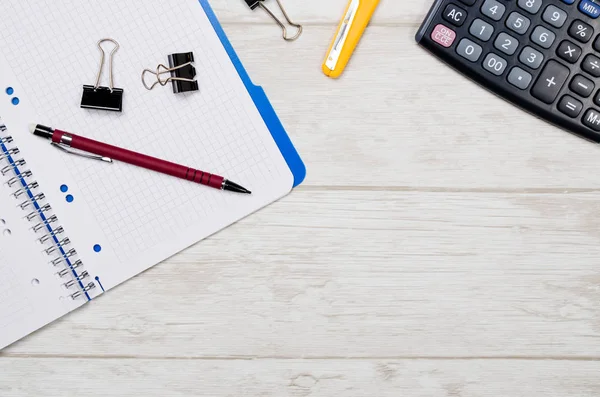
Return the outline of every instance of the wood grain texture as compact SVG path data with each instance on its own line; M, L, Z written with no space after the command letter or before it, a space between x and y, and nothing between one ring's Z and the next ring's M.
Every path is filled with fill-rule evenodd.
M333 396L354 397L374 396L383 397L409 396L414 397L496 397L500 396L523 397L539 396L550 397L597 397L600 392L600 382L597 376L600 366L599 362L504 360L467 360L449 361L427 360L221 360L66 359L8 359L0 361L0 372L3 378L15 381L12 386L0 383L0 393L3 397L28 396L60 397L69 396L107 397L136 396L161 397L207 396L254 397L329 397ZM28 382L22 379L24 373L28 374ZM47 387L61 383L62 387Z
M335 82L321 75L320 64L347 0L282 0L292 18L306 25L304 36L291 45L282 41L277 27L262 11L249 12L242 0L215 0L211 3L255 83L263 86L308 165L308 180L292 195L146 272L89 305L0 353L0 396L317 396L497 397L564 396L593 397L600 395L599 369L600 301L600 214L599 149L523 113L456 74L417 47L413 37L431 2L384 0L343 78Z
M293 21L307 26L322 25L338 25L348 1L344 0L329 0L325 1L319 0L280 0ZM376 13L373 18L372 25L381 26L418 25L432 4L428 1L382 0ZM233 24L272 25L272 31L276 33L281 32L268 15L261 10L250 11L243 0L216 0L211 3L212 8L219 17L222 23L229 25ZM282 17L274 0L268 0L263 3L274 11L278 16Z
M595 357L600 355L600 312L596 309L600 296L600 280L596 259L600 253L600 230L593 218L600 209L597 194L506 194L322 191L302 189L291 196L155 268L36 335L4 352L8 356L46 355L77 356L81 354L138 357L304 357L309 358L332 357L521 357Z
M477 86L442 64L416 45L414 39L416 27L370 26L343 79L332 81L321 73L320 66L335 27L310 26L298 42L287 45L267 26L232 25L226 29L256 84L263 86L306 161L308 168L307 184L312 186L393 187L426 189L438 188L512 191L538 189L561 191L568 189L596 189L600 187L596 172L600 167L600 149L595 145L584 141L527 114ZM278 67L279 73L273 73L273 65ZM257 46L272 50L259 51Z

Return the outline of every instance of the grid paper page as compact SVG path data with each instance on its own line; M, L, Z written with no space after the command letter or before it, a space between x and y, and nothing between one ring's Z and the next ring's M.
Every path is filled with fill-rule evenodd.
M48 256L41 251L46 247L34 242L35 234L31 229L31 223L22 218L24 212L14 204L18 200L10 195L16 190L1 182L0 187L0 349L25 336L81 305L82 301L72 301L66 298L69 292L61 287L61 280L55 274L57 269L49 264ZM0 161L0 167L4 167L6 161ZM3 175L0 179L5 180Z
M27 317L33 311L31 303L29 298L23 289L23 287L17 280L12 268L6 260L6 253L0 248L0 278L0 334L8 326L16 322L20 318Z
M22 319L26 319L32 315L33 309L32 305L23 285L19 283L11 267L6 259L6 253L0 249L0 285L0 350L15 339L27 334L28 330L23 330L18 336L14 337L3 336L13 332L8 328L25 328L25 324L20 325Z
M103 243L102 257L86 251L86 268L105 278L105 287L110 288L188 246L289 193L293 183L293 176L206 16L197 0L166 1L162 0L51 0L37 1L5 0L0 3L0 13L8 16L0 33L1 54L16 76L24 101L35 121L154 156L224 176L249 188L254 194L250 196L222 192L121 163L110 165L92 160L38 150L33 143L28 147L36 176L54 187L69 179L76 199L71 208L57 195L56 209L62 222L71 232L73 241L87 248L97 241ZM80 109L82 85L95 83L100 57L96 42L107 37L117 40L121 46L114 59L114 86L125 90L122 113ZM194 51L200 92L174 95L170 85L147 91L141 83L141 70L167 63L168 53ZM108 85L108 72L105 68L101 85ZM47 162L60 159L48 170ZM108 53L112 48L108 42L105 47Z
M0 350L12 343L33 332L82 305L84 300L72 301L66 298L67 292L60 288L60 280L53 274L47 262L31 261L36 255L22 255L23 249L35 249L31 244L31 239L16 241L15 237L0 235L3 242L11 245L8 249L0 248ZM35 278L36 284L32 283Z

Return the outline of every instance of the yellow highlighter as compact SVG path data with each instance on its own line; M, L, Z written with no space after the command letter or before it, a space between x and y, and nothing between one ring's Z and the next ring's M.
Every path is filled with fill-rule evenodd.
M337 78L342 74L364 32L370 21L378 5L380 0L350 0L347 7L343 18L339 26L334 39L329 47L325 61L322 66L324 74L332 78Z

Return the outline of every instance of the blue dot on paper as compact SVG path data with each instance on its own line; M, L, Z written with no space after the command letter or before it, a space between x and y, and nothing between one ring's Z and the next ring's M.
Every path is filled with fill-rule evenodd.
M18 97L14 97L11 102L12 102L13 105L18 105L20 103L20 99Z
M66 200L68 203L72 203L74 200L74 199L73 195L70 195L70 194L66 196Z
M68 186L63 184L63 185L60 186L60 191L64 193L66 193L68 190L69 189Z
M14 89L11 87L7 87L6 90L6 94L8 95L12 95L14 93Z
M102 249L102 248L99 244L95 244L97 245L94 245L93 250L97 253L99 253Z

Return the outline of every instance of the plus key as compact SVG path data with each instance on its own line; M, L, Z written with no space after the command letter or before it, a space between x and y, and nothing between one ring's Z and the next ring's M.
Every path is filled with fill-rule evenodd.
M568 68L553 60L549 60L532 89L531 93L534 97L547 104L553 104L569 76L570 72Z

